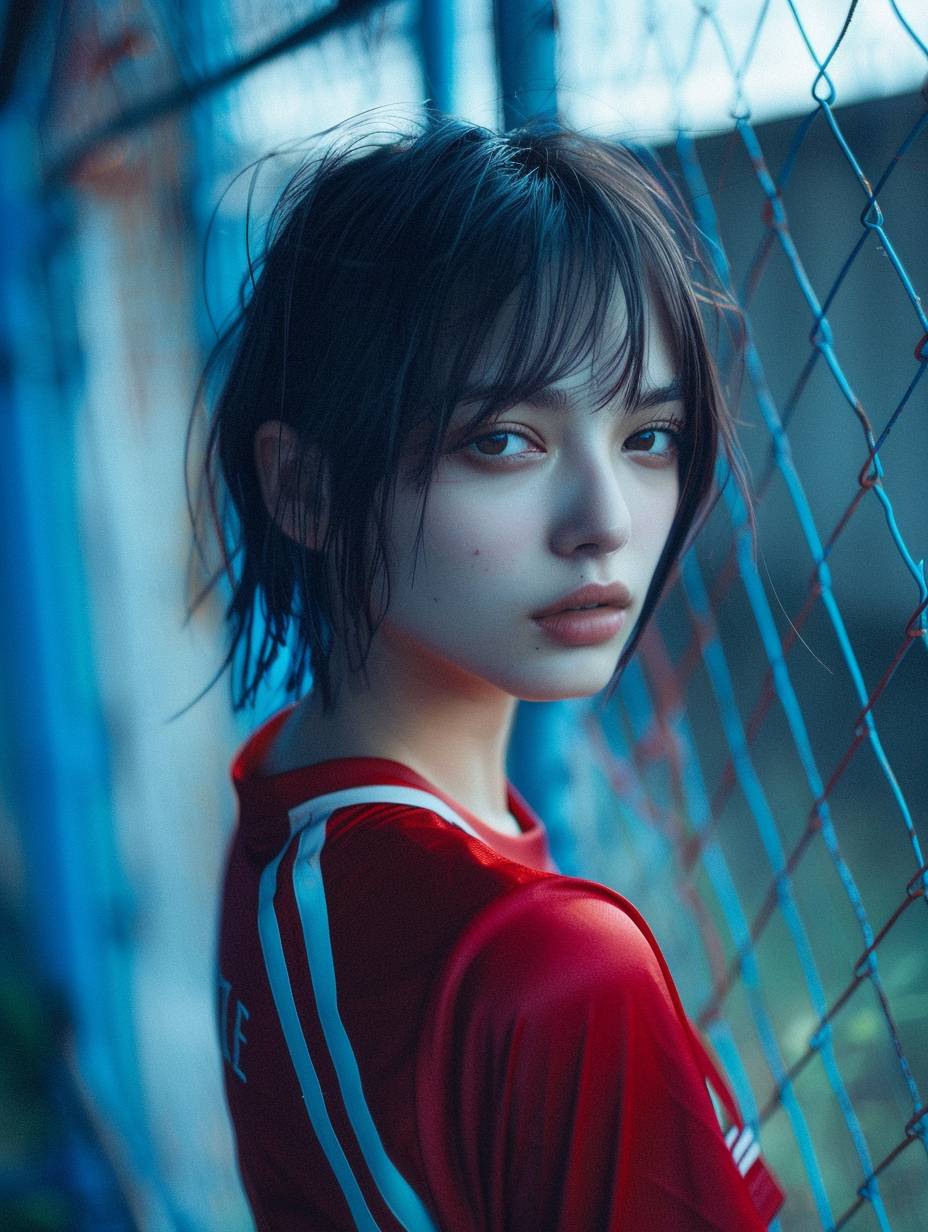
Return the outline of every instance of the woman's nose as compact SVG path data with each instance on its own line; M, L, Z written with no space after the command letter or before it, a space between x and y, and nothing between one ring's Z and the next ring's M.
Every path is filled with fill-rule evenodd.
M631 532L631 512L622 484L622 477L611 467L599 466L577 476L575 490L555 531L553 549L567 556L580 549L593 550L603 553L618 551L628 542Z

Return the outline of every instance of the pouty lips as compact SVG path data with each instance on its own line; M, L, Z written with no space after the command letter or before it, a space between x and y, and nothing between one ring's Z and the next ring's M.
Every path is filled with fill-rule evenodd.
M536 624L561 645L576 647L599 645L610 641L623 629L626 618L626 610L609 605L581 611L562 611L535 619Z
M631 603L631 595L627 588L620 581L607 584L590 583L558 599L534 614L535 619L556 614L571 609L586 607L590 605L619 609L628 607Z

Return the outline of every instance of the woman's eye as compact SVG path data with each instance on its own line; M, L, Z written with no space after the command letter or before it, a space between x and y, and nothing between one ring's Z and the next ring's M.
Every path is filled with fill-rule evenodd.
M679 451L681 423L671 423L650 425L626 439L626 445L634 452L642 452L652 456L666 457L675 455Z
M511 441L517 439L528 442L529 438L523 434L512 430L498 429L495 433L480 435L461 447L462 452L469 452L471 457L509 459L521 456L520 452L506 452L507 440ZM487 445L486 450L475 447Z

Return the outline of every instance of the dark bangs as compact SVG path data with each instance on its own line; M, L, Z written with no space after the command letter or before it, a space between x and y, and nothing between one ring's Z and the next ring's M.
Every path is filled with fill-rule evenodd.
M701 305L723 303L719 294L694 289L710 282L693 242L694 230L668 182L628 149L557 126L500 133L450 119L359 154L356 146L327 154L292 179L271 221L255 287L234 330L234 353L211 426L204 474L209 494L226 498L218 523L227 566L239 555L228 611L232 641L223 668L240 654L239 709L252 699L282 646L290 646L287 693L301 692L309 668L327 711L334 701L328 659L335 620L346 643L351 632L362 672L369 645L390 603L386 548L390 504L396 483L413 483L422 498L415 552L421 544L428 490L456 407L472 408L461 435L595 359L596 406L636 402L642 387L648 297L667 332L686 408L677 514L634 632L622 652L609 697L686 541L708 511L715 462L721 448L749 506L747 484L703 326ZM317 450L326 468L328 529L319 551L307 551L282 533L263 507L253 455L254 432L272 418L290 424L308 451ZM619 291L626 302L626 328L621 338L607 339L607 317ZM307 466L312 497L300 512L315 521L321 513L322 484ZM371 593L381 569L384 577L375 613ZM256 603L264 616L264 630L252 634Z

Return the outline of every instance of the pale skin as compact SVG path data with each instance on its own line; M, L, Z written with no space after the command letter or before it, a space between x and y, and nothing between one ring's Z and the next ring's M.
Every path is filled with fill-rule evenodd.
M323 716L320 696L312 690L295 706L261 768L264 773L277 773L339 757L383 757L409 766L487 823L504 832L517 832L507 806L505 757L518 699L536 701L592 696L605 687L635 624L678 506L679 482L673 432L658 425L683 419L674 358L658 312L648 311L644 391L658 391L645 405L594 407L595 359L554 386L572 399L568 408L519 403L477 431L478 442L441 457L426 506L422 552L411 577L419 498L413 487L398 483L388 537L391 590L389 611L373 640L367 663L369 689L360 672L348 671L344 646L336 634L333 662L337 695L335 712ZM623 628L609 641L597 646L566 647L551 640L531 615L585 583L624 582L633 597ZM255 452L263 496L273 515L295 453L296 440L290 428L269 420L256 430ZM618 292L610 316L610 330L623 330L624 302ZM286 513L276 517L285 533L297 538L296 521ZM311 549L324 533L324 522L316 534L304 530L299 539ZM451 426L465 421L468 408L458 408Z

